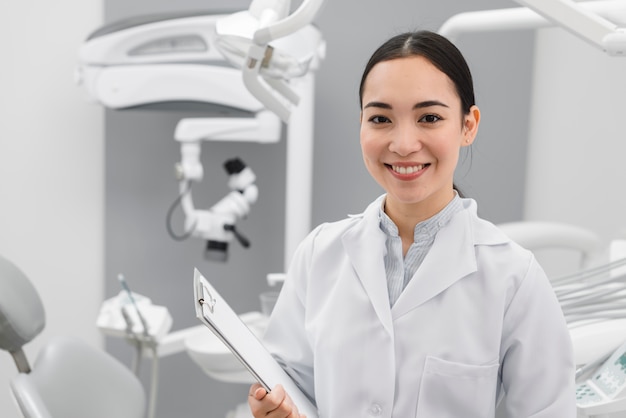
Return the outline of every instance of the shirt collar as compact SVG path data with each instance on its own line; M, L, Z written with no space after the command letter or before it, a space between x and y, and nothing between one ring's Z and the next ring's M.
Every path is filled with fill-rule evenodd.
M460 211L463 207L461 199L455 190L455 196L442 210L430 218L420 222L415 226L414 233L414 241L425 238L434 236L441 228L449 222L453 215ZM389 237L398 237L398 228L384 210L386 196L385 199L381 199L381 204L379 208L380 229Z

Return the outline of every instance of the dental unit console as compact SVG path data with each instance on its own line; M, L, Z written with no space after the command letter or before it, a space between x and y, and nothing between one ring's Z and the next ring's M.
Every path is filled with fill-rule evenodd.
M616 413L626 409L626 343L623 343L597 370L590 378L577 385L576 390L576 399L579 412L587 416Z

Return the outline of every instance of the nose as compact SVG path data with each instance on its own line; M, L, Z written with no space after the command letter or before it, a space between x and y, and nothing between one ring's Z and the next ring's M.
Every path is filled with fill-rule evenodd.
M391 135L389 146L390 151L404 157L420 150L423 146L418 129L414 126L410 126L410 124L406 124L397 128Z

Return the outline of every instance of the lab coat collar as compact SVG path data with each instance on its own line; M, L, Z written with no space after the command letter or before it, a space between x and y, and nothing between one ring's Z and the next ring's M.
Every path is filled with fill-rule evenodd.
M471 210L462 210L453 216L449 223L440 229L430 250L420 266L392 308L392 315L394 319L403 315L441 293L461 279L477 270L477 265L474 247L476 243L471 218L473 214Z
M393 332L393 320L416 308L444 291L456 282L477 270L477 265L474 246L479 245L496 245L509 240L491 224L478 218L476 202L471 199L463 199L464 209L453 216L449 223L441 228L435 239L432 247L419 268L392 308L390 310L384 263L385 234L379 227L378 213L383 195L369 206L361 216L361 221L345 232L342 238L346 252L381 322L389 332Z
M389 301L384 262L385 241L386 236L379 226L379 210L382 203L383 195L370 204L362 214L355 216L362 218L343 234L342 239L344 248L371 302L380 321L389 333L393 335L393 327Z

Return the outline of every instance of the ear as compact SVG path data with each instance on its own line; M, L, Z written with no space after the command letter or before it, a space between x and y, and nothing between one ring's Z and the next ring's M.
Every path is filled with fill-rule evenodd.
M462 146L468 146L472 144L477 134L480 121L480 109L475 105L470 108L470 112L464 116L463 129L463 141Z

